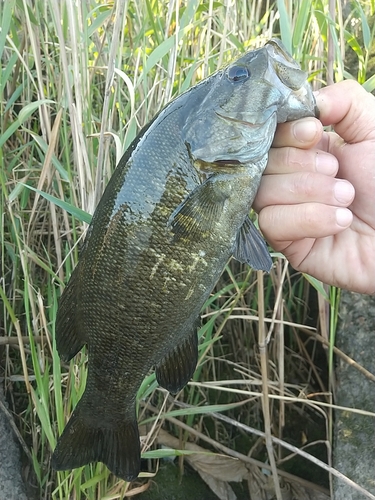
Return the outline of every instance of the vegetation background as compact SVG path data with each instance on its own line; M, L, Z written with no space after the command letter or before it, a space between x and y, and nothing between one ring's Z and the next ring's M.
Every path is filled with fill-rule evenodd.
M145 380L138 395L145 472L139 481L130 485L113 477L101 463L58 474L50 468L50 454L84 388L86 376L86 352L79 353L71 364L61 364L55 348L54 325L58 298L76 263L88 221L117 162L140 128L154 116L168 101L244 51L262 46L271 36L278 36L307 72L314 88L347 78L357 79L369 91L375 90L374 1L287 0L272 1L228 0L108 0L1 0L0 5L0 52L2 67L0 78L0 191L1 195L0 376L26 452L24 470L34 498L59 499L118 499L141 493L149 487L159 467L163 468L162 458L178 456L179 471L187 463L201 474L219 498L248 497L272 492L278 499L285 488L302 499L312 492L326 494L330 487L333 414L334 406L333 355L340 291L294 271L281 255L274 255L274 267L268 277L231 261L203 311L199 366L190 385L175 399L157 387L153 373Z

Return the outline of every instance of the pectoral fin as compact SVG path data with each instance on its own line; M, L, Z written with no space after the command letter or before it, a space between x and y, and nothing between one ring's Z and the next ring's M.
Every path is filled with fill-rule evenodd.
M247 216L237 235L236 246L233 255L235 259L243 263L247 263L254 269L269 272L272 266L272 261L266 244L263 238L249 217Z
M186 385L193 375L196 368L198 356L198 346L197 327L194 327L193 331L185 341L177 345L156 367L156 377L159 385L166 389L173 394L177 393Z
M225 190L226 186L222 183L218 181L215 182L215 176L212 176L203 183L194 189L189 195L176 209L172 214L169 220L168 225L175 236L175 241L181 238L196 239L209 234L212 230L216 222L219 220L220 214L224 207L224 204L229 195Z

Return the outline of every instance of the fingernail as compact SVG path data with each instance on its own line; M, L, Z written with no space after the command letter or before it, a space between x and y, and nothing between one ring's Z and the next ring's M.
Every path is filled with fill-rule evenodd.
M347 227L351 224L353 217L352 212L348 209L342 208L338 208L336 211L336 223L342 227Z
M317 125L315 119L302 119L304 120L297 121L294 125L293 129L293 133L295 137L299 142L304 143L309 143L313 141L317 133Z
M337 201L344 204L349 203L353 200L354 196L355 193L354 188L349 182L342 180L338 180L340 181L337 181L334 187L334 195Z
M324 152L318 151L316 154L316 171L323 174L328 175L335 175L338 169L338 161L336 157L330 154Z

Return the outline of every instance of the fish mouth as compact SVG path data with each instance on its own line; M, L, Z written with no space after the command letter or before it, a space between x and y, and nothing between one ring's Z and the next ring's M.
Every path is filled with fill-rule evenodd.
M229 163L232 164L236 165L240 165L242 163L238 160L234 159L227 158L229 159L219 159L215 161L215 164L219 165L223 165L223 166Z
M214 174L233 173L233 168L237 168L243 165L239 160L231 158L225 159L221 158L219 159L215 159L212 161L194 160L194 166L200 174L204 176L203 181L210 177Z
M317 119L320 119L320 111L316 103L316 102L315 100L314 109L314 114Z
M268 116L264 121L259 121L259 117L254 118L252 121L235 118L230 116L221 114L217 111L215 111L215 112L217 116L225 121L252 128L257 128L268 120Z

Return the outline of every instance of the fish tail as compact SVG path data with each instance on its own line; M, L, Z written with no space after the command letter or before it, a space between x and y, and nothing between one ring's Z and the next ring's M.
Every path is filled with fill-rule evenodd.
M108 422L98 419L98 426L93 425L92 413L84 412L84 407L82 399L78 404L58 441L52 457L52 467L56 470L67 470L77 468L93 462L103 462L113 474L127 481L133 481L138 477L140 470L140 444L139 433L134 410L134 418Z

